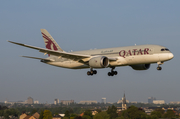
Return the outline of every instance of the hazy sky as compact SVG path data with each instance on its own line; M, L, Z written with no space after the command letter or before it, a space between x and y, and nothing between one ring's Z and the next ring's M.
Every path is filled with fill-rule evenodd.
M126 93L126 98L131 101L139 101L147 102L148 97L152 96L158 99L163 99L168 103L171 101L180 101L180 96L179 92L180 88L180 68L179 64L180 58L179 54L180 38L180 0L153 0L149 1L139 0L126 0L122 1L118 0L111 1L107 0L70 0L38 0L30 1L18 0L16 1L0 1L0 48L1 52L0 59L0 102L4 102L7 98L10 101L26 100L30 96L36 100L38 100L42 103L52 103L56 97L60 100L69 100L73 99L76 103L82 100L96 100L100 102L102 97L106 97L108 102L116 102L123 97L124 90ZM39 57L45 58L44 54L32 49L22 47L6 42L9 40L45 48L45 45L40 31L41 27L47 29L63 50L67 51L90 50L88 49L114 47L148 44L156 44L168 47L175 56L173 60L169 61L162 65L163 71L156 71L157 64L152 64L150 69L146 71L136 71L129 67L117 67L118 75L113 77L106 76L110 70L110 68L102 69L98 69L98 74L93 76L87 76L86 72L90 69L77 70L67 69L56 67L41 63L39 60L28 59L19 57L23 55Z

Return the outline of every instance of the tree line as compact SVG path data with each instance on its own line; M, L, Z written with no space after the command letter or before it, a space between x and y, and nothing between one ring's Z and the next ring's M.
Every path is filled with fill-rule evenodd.
M179 116L174 114L176 113L172 110L167 110L166 113L163 109L159 108L155 109L152 113L151 111L151 115L147 115L143 109L133 106L131 106L126 110L124 110L120 112L117 112L117 107L113 105L111 107L110 105L106 111L102 111L101 109L96 109L96 110L98 113L93 116L92 114L92 110L79 107L73 107L75 108L69 107L64 107L46 108L36 108L24 107L18 108L20 107L14 108L9 108L5 106L0 106L0 114L1 118L2 116L6 119L9 119L9 116L19 117L22 113L26 113L27 114L32 115L37 112L40 114L40 118L38 119L52 119L53 116L59 115L59 113L65 114L65 117L62 119L150 119L169 118L178 118ZM80 116L81 113L83 113L84 114Z
M80 116L76 114L69 112L71 111L66 110L64 119L154 119L165 118L169 118L174 119L179 117L180 116L174 114L176 113L172 110L167 110L166 113L163 109L159 108L155 109L152 113L151 111L151 115L147 115L144 110L143 110L140 108L134 106L130 106L127 110L122 111L118 113L117 112L117 107L116 107L113 105L108 107L107 111L101 111L100 109L96 110L99 112L93 116L91 110L86 110L82 116ZM39 119L51 119L52 117L52 115L50 111L49 110L45 110L44 113L42 111L41 115L44 115Z

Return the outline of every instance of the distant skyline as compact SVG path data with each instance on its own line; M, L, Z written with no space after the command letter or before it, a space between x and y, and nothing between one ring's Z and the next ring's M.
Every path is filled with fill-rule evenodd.
M115 103L122 99L123 97L123 96L120 98L115 102L108 102L106 97L102 97L100 102L98 98L98 100L93 100L98 102L101 103L102 103L102 99L104 102L104 99L106 103ZM3 102L7 101L12 102L17 102L21 101L26 102L27 101L29 97L28 98L27 99L23 101L23 100L12 101L12 100L7 99L4 101L0 101L1 102L5 103ZM149 97L148 97L146 102L140 101L135 100L137 101L133 100L135 101L129 101L132 102L136 102L143 103L141 102L146 103L150 103L148 101ZM53 104L55 99L56 101L57 99L61 101L61 99L56 98L51 102L48 103ZM78 102L74 101L77 103L79 103L81 101L92 101L90 100L86 99L88 100L81 100ZM153 96L154 100L165 100L163 99L157 99L154 97ZM34 98L32 97L29 98L32 98L34 101L39 101L38 99L34 100ZM171 101L169 102L164 102L167 103L173 102ZM125 99L128 100L132 100L130 99ZM73 100L72 98L71 100ZM65 99L64 98L64 100L65 100ZM152 101L153 101L153 100L152 99ZM179 100L179 102L180 102L180 101ZM41 103L42 102L40 102L40 103ZM151 101L151 103L152 103L152 102Z
M4 102L7 98L11 101L25 100L30 96L42 103L52 103L56 97L60 100L69 100L73 99L76 103L82 100L96 100L100 102L102 97L106 97L108 102L117 102L123 95L126 91L126 98L130 101L140 101L147 102L148 98L152 96L158 99L163 99L167 102L174 101L180 101L180 97L179 92L180 88L179 84L180 70L179 61L180 57L179 53L180 35L180 6L179 8L180 1L176 0L172 1L167 0L149 1L140 0L120 1L112 1L102 0L98 1L94 0L88 1L82 1L78 0L74 1L20 1L0 1L0 14L1 18L0 23L0 32L1 38L0 42L1 46L0 65L0 101ZM9 40L45 48L45 45L39 29L46 28L64 51L74 51L105 48L126 46L148 44L155 44L167 47L174 55L174 59L163 64L162 67L162 71L156 71L157 64L152 64L149 70L145 71L136 71L129 67L117 67L118 75L114 77L108 77L107 74L111 69L107 68L101 70L97 69L98 73L95 77L87 76L86 73L89 69L75 70L56 67L44 64L37 60L23 58L22 55L40 57L46 58L43 53L38 52L34 50L15 45L7 42Z

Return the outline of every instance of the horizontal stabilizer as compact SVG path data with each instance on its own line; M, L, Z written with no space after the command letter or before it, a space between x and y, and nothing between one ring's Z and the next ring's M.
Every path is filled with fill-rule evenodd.
M25 56L20 56L22 57L35 59L46 61L55 61L52 59L48 59L35 57Z

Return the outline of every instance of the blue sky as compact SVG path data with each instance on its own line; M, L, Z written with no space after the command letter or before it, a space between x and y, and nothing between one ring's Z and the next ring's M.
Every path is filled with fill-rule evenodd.
M0 1L0 33L1 37L0 44L1 55L0 72L0 102L7 100L12 101L25 100L30 96L42 103L52 103L55 98L62 100L68 100L72 99L76 102L83 100L96 100L100 102L102 97L106 97L108 102L117 102L123 95L125 90L127 99L131 101L146 102L148 97L153 96L159 99L163 99L167 102L174 101L180 101L179 88L180 80L179 81L180 72L179 62L180 26L180 6L179 8L180 1L176 0L172 1L164 0L150 0L152 1L136 0L122 1L116 0L112 1L104 0L95 1L97 0L85 1L81 0L71 1L70 0L62 1L56 0L52 1L24 1L21 0L17 1ZM159 72L156 70L157 64L152 64L150 69L146 71L135 71L130 67L121 67L115 68L118 72L118 76L108 77L107 74L110 70L109 68L99 70L97 75L90 77L85 74L90 69L75 70L60 68L41 63L37 60L23 58L18 56L25 55L46 58L43 54L35 50L26 48L8 43L7 40L10 40L40 47L45 47L40 31L41 27L47 29L63 50L68 51L72 50L75 51L92 49L97 48L119 47L124 46L148 44L156 44L168 47L175 56L173 60L169 61L162 65L163 70Z

